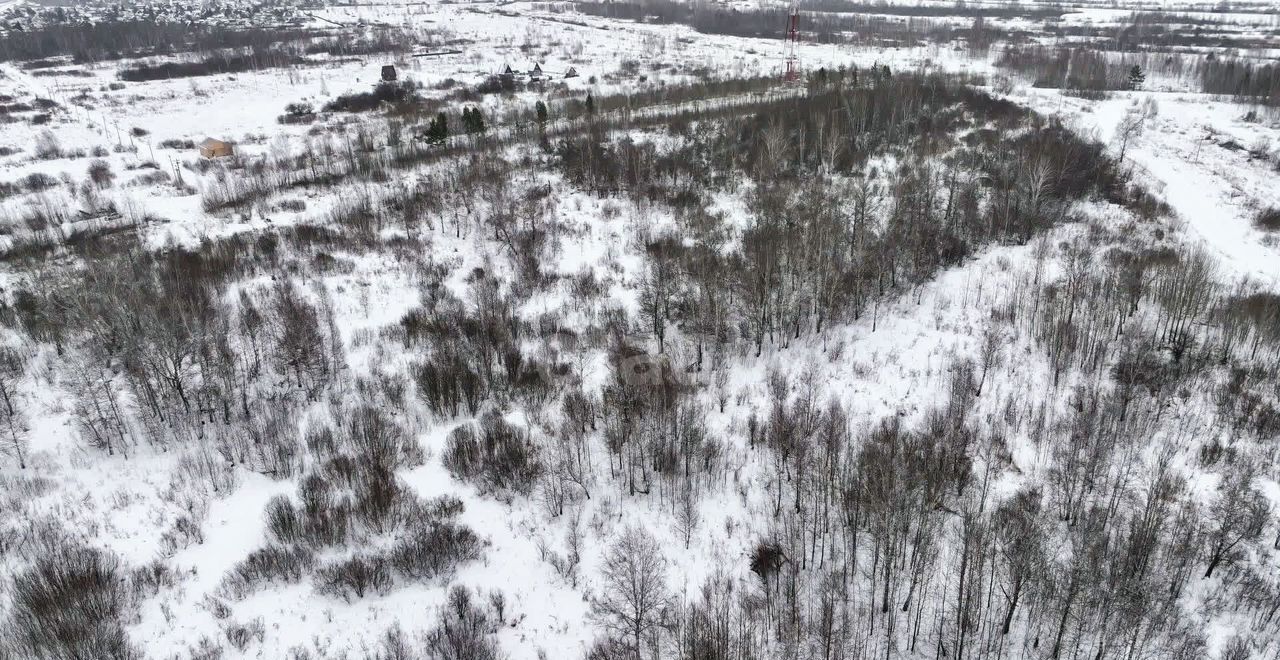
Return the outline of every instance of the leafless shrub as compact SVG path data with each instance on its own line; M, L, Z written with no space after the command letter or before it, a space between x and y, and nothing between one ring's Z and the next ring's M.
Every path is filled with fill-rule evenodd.
M61 145L54 133L49 130L43 130L37 137L35 144L34 153L36 157L41 160L48 160L60 158L64 155Z
M450 435L441 461L455 478L474 482L484 491L506 491L523 494L529 493L542 471L537 448L523 431L509 424L498 413L490 412L481 419L478 431L468 426L457 427Z
M220 590L232 599L241 599L269 584L290 584L299 582L310 570L316 561L313 552L301 546L286 546L275 544L270 544L251 553L234 567L224 578Z
M169 184L172 180L171 174L163 170L155 170L149 172L143 173L129 181L127 185L132 186L155 186Z
M413 372L418 393L434 414L446 417L455 417L462 413L475 414L487 389L482 375L475 370L456 345L447 343L436 350L431 358L415 366Z
M434 660L498 660L503 656L494 634L498 624L497 617L476 603L472 592L465 587L455 586L450 591L436 626L426 634L426 654Z
M200 517L191 512L184 512L175 519L173 525L161 536L161 544L166 555L191 546L197 544L203 543L205 539L202 524Z
M304 539L305 527L297 509L285 495L277 495L268 502L265 515L268 533L276 540L282 543L291 544L300 542Z
M304 521L305 537L311 545L320 547L337 545L345 543L352 532L352 506L348 497L338 494L332 484L322 476L317 474L309 474L302 479L297 492L302 505L301 515Z
M130 600L126 591L127 583L118 559L100 550L78 546L65 546L53 553L37 557L33 566L14 577L11 593L12 602L10 619L0 637L0 649L19 657L41 658L140 657L129 641L124 628L124 620Z
M349 559L336 561L320 568L316 573L317 593L338 597L349 603L353 600L362 598L369 594L383 595L390 590L392 580L388 561L380 556L358 555Z
M110 165L107 161L98 159L90 163L88 170L88 176L90 181L100 189L109 188L113 183L116 177Z
M225 650L221 644L215 640L207 636L202 636L198 642L193 646L189 646L187 651L189 660L222 660L225 654Z
M207 446L200 446L183 455L179 460L176 472L190 484L202 486L214 493L225 493L234 488L238 481L233 465Z
M452 521L452 516L438 516L427 510L416 515L410 516L402 537L391 552L390 559L395 569L406 576L416 579L429 580L442 575L448 576L459 564L478 560L483 544L470 528Z
M36 172L28 175L22 179L22 183L26 191L30 193L36 193L44 191L54 187L58 185L58 180L47 174L40 172Z
M1254 222L1255 227L1262 231L1271 232L1275 232L1280 231L1280 207L1269 207L1261 210L1255 215Z
M541 559L551 565L557 574L573 587L577 587L582 548L582 533L579 516L573 516L565 536L565 550L563 554L553 549L545 539L539 539L537 547Z
M261 644L265 636L265 625L262 617L257 617L244 623L233 622L224 627L223 631L229 643L237 650L243 652L247 650L250 644L256 641Z
M282 211L298 213L305 211L307 209L307 205L305 201L300 199L285 199L280 201L274 206Z

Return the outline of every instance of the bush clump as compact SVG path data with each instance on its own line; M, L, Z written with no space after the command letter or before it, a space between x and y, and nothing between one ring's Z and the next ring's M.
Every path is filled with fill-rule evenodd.
M319 569L316 578L316 591L321 594L339 597L349 603L366 595L383 595L389 591L392 583L391 574L388 561L383 557L358 555L351 558L331 563Z
M58 185L58 180L50 175L39 172L27 175L23 180L23 185L28 192L35 193L50 189Z
M470 426L460 426L449 435L442 459L445 466L455 478L476 483L484 491L508 491L523 494L530 492L542 469L537 448L523 431L509 424L498 414L490 412L481 419L478 432Z
M69 547L39 557L32 567L13 579L11 617L7 629L0 632L0 657L9 652L15 657L43 658L138 657L124 631L124 617L129 603L125 575L117 558L97 549L82 547Z
M224 633L228 641L237 651L244 652L255 640L260 644L265 636L265 623L261 617L257 617L245 623L231 622L224 629Z
M272 544L253 552L233 568L223 580L222 589L227 596L237 599L243 598L268 584L290 584L299 582L306 573L314 566L315 560L314 553L303 547Z
M377 84L371 92L354 93L342 95L327 103L323 109L327 112L365 112L375 110L381 107L384 103L397 105L417 99L416 85L409 81L385 82Z
M462 502L454 497L444 496L418 505L409 519L404 535L391 552L390 558L395 569L406 576L416 579L429 580L441 575L448 575L460 564L479 559L483 543L469 527L459 524L452 520L463 511Z
M287 501L281 502L273 500L268 509L268 520L271 530L282 542L301 541L317 548L344 544L352 532L352 514L349 499L336 493L333 484L318 474L309 474L299 484L298 494L302 504L301 510L295 512L299 528L294 528L284 506L293 507Z
M441 348L428 360L412 368L419 395L435 415L455 417L464 411L468 414L475 414L486 394L485 380L461 351L451 345Z
M465 587L455 586L450 591L436 626L428 632L426 637L427 657L438 658L452 658L474 660L496 660L503 657L495 635L501 622L501 615L497 611L477 603L472 591ZM502 598L491 598L490 603L501 602Z
M454 496L423 500L396 475L399 469L423 464L423 452L415 439L390 417L374 406L362 406L346 412L344 423L338 426L317 425L307 429L303 443L318 467L300 480L296 496L279 495L269 500L264 511L269 543L235 567L224 580L223 595L239 599L269 583L296 583L313 572L316 592L349 601L390 591L396 578L419 580L450 574L460 564L478 559L485 543L469 528L455 520L463 511L463 502ZM349 556L345 552L317 567L316 554L338 551L357 541L366 542L372 535L387 538L386 550Z
M1270 232L1275 232L1280 231L1280 207L1268 207L1258 212L1254 220L1254 225L1260 230Z
M315 120L316 116L314 108L311 103L301 102L293 102L286 105L284 114L278 117L278 122L282 124L294 124L309 123Z

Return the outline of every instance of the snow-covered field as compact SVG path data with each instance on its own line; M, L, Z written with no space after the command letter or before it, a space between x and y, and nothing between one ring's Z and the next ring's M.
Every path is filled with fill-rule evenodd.
M1027 149L969 164L965 141L1051 131L964 106L965 125L940 154L907 149L927 129L916 119L887 145L853 140L828 162L803 134L774 139L788 118L713 117L707 109L767 98L755 89L645 103L665 91L754 76L778 78L784 66L782 42L590 16L534 3L363 2L309 10L317 26L392 26L461 52L437 56L363 55L286 68L119 84L120 61L37 69L0 63L3 103L55 106L8 110L0 127L0 210L0 337L20 368L0 359L0 388L8 408L0 451L0 658L21 658L39 647L22 636L20 577L67 546L95 548L118 558L131 595L108 616L74 598L58 606L117 622L141 658L488 658L481 650L441 651L468 619L452 618L451 587L470 589L483 633L510 659L582 658L610 634L623 640L591 657L768 658L943 657L1280 658L1280 628L1268 612L1280 599L1280 469L1276 452L1280 398L1280 234L1254 224L1265 209L1280 209L1280 114L1151 76L1142 88L1091 101L1010 77L960 43L893 49L801 42L796 51L804 71L899 75L966 74L975 88L1060 122L1085 141L1100 141L1126 185L1074 199L1053 188L1072 173ZM867 232L886 232L912 214L898 192L924 162L936 186L921 205L952 212L972 184L975 210L997 202L988 168L1037 183L1013 188L1056 220L1024 237L1008 231L924 276L896 270L911 255L863 253L867 263L893 262L855 314L758 332L750 316L724 321L722 350L696 322L707 309L749 304L753 292L729 286L707 300L692 283L657 312L659 238L680 244L679 279L702 283L705 245L738 271L765 266L786 270L764 306L823 307L807 278L833 299L855 285L821 277L831 266L821 236L796 262L736 261L766 210L760 151L801 161L818 189L779 174L801 214L828 208L852 224L861 183L873 182ZM267 512L283 500L304 511L308 478L339 473L314 438L325 429L360 436L358 408L375 407L400 437L389 471L406 520L383 528L354 512L346 541L318 545L296 579L267 579L238 594L230 578L253 552L285 543ZM613 120L594 140L654 146L629 172L677 189L687 171L660 158L735 129L743 146L703 169L736 173L691 209L572 179L573 139ZM478 537L476 556L419 579L400 572L360 593L321 589L320 566L395 549L441 496L462 502L452 520ZM872 491L867 445L891 422L961 452L930 457L971 475L901 509L842 509ZM425 360L506 333L524 363L549 365L550 393L523 389L509 355L487 355L487 368L512 371L474 410L432 411L417 375ZM455 428L480 425L489 412L541 455L542 473L529 489L496 488L448 463ZM617 588L616 543L638 528L653 538L664 569L639 650L603 604ZM618 351L624 345L661 358L688 394L672 418L631 427ZM278 122L293 102L315 107L373 88L387 63L419 85L423 111L323 112L307 123ZM1013 524L995 515L1024 492L1043 499L1041 564L1020 606L1013 588L1023 546L1001 534ZM1119 373L1150 334L1153 369L1179 373L1166 389L1144 380L1114 428L1085 430L1089 407L1121 390ZM414 143L437 111L449 114L452 154L357 172L355 162L393 162L395 130ZM724 639L748 640L731 656L694 646L693 610L720 580L735 586L718 611ZM219 209L208 203L217 193L289 163L330 173ZM1147 4L1275 33L1274 3L1243 3L1222 14L1191 1ZM1074 592L1087 574L1113 586L1150 570L1148 586L1172 609L1137 615L1122 589ZM703 468L663 468L632 431L654 444L701 441ZM1066 23L1124 24L1138 4L1066 3ZM1150 264L1135 275L1133 309L1113 317L1103 309L1126 258ZM283 367L261 366L252 310L266 314L262 334L301 344ZM538 65L547 76L512 93L466 94L509 66L521 75ZM834 464L823 463L820 429L830 401L848 423ZM120 330L154 322L173 343L135 353ZM1084 539L1097 509L1114 540L1085 564ZM207 137L235 142L236 157L206 162L194 147ZM1225 520L1228 497L1262 505L1265 521ZM773 447L777 428L795 414L797 459ZM1178 273L1206 263L1206 294L1184 294ZM591 421L573 433L568 392L592 400ZM490 140L461 134L462 109L482 111ZM411 337L413 314L467 322ZM537 102L551 107L551 136L540 146L531 117ZM836 94L826 127L867 110ZM1221 316L1255 293L1260 308L1238 324ZM1223 398L1249 393L1253 412L1234 418ZM1133 567L1140 531L1159 549ZM587 100L627 98L625 109L588 110ZM417 650L397 656L389 631L398 628ZM772 541L786 557L772 568L758 559ZM304 395L304 365L327 380ZM875 486L913 493L900 473ZM1138 188L1168 207L1146 215ZM833 163L851 154L868 157L841 173ZM208 277L190 290L164 279ZM1063 465L1093 468L1078 484ZM1216 559L1216 539L1241 536ZM940 411L963 419L937 431ZM767 99L800 96L791 86Z

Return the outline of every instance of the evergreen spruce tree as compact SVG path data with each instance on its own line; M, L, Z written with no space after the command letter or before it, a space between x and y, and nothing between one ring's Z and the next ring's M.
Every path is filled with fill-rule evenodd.
M1135 64L1131 68L1128 75L1127 84L1127 89L1132 90L1139 90L1145 82L1145 75L1140 66Z
M437 145L442 144L446 141L448 136L447 116L444 112L440 112L430 123L426 135L428 143Z
M462 117L463 129L468 135L486 132L485 131L484 119L479 109L473 107L464 109Z

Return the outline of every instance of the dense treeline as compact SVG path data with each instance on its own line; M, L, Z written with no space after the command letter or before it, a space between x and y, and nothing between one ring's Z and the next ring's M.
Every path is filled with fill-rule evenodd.
M55 24L32 30L10 32L0 43L0 58L7 60L38 60L57 57L71 57L76 63L82 63L228 48L261 48L284 42L312 38L320 35L312 31L294 30L241 29L217 27L193 30L189 24L143 21L104 21L79 24Z
M179 251L164 254L136 253L129 259L96 259L77 277L35 278L13 300L9 318L27 333L86 363L68 384L86 441L110 454L129 454L137 442L165 442L202 438L237 420L249 425L280 423L293 405L317 398L342 364L325 299L312 300L292 282L278 282L258 301L244 294L234 303L224 301L228 277L237 274L234 263L218 252L201 254ZM251 441L255 433L227 440L238 446L236 462L275 461L267 446ZM270 387L274 392L269 398L254 393L258 387ZM144 414L134 417L126 410L133 407Z
M445 113L446 135L434 139L430 123L439 119L438 104L420 99L413 82L379 83L369 92L344 94L325 106L332 111L365 111L386 107L391 115L386 136L378 136L364 127L357 127L353 134L334 136L322 132L310 136L307 147L293 157L254 162L248 167L225 171L205 192L202 203L207 211L243 208L283 190L329 184L353 178L386 181L393 173L472 154L481 145L487 151L579 132L588 120L598 127L649 126L665 124L673 114L691 119L734 115L756 105L777 83L773 77L754 77L668 85L641 93L612 95L594 100L590 112L581 98L565 98L553 104L555 119L539 122L533 108L516 108L503 116L503 130L487 131L485 118L466 120L473 108L464 108L462 113ZM474 206L459 188L450 194L469 211ZM385 213L364 219L386 221ZM415 199L411 207L420 214L423 210ZM736 97L730 102L718 97Z
M744 593L736 583L713 577L673 623L604 638L589 657L632 657L653 651L673 657L840 657L850 654L930 653L963 658L1005 654L1028 657L1199 657L1207 642L1182 605L1193 580L1222 577L1223 598L1266 639L1279 623L1267 607L1277 586L1255 564L1241 561L1271 521L1251 457L1228 451L1217 436L1197 447L1200 465L1223 476L1209 503L1196 505L1169 449L1148 453L1171 399L1190 388L1214 389L1222 427L1260 442L1276 432L1278 401L1266 381L1280 357L1280 316L1274 294L1220 288L1209 257L1112 235L1066 246L1060 275L1048 278L1036 267L1016 289L1024 293L995 311L978 360L955 363L944 402L913 428L894 417L869 431L854 431L838 403L828 403L819 384L769 375L770 403L747 424L747 444L773 472L767 486L775 522L750 561L759 583ZM1065 200L1103 194L1149 218L1161 209L1139 192L1128 191L1101 151L1052 126L1022 134L1014 127L1039 121L1019 111L914 80L880 80L861 100L857 89L845 94L858 130L820 122L834 113L821 94L779 104L776 114L684 136L684 150L596 138L563 142L557 154L567 178L591 189L625 191L637 200L672 204L685 240L655 239L647 244L648 266L641 288L641 322L654 350L687 357L690 368L700 368L701 344L735 336L759 354L765 341L776 349L850 315L896 286L912 287L986 240L1027 240L1063 216ZM625 358L599 402L606 441L630 495L657 495L677 516L717 478L723 447L700 426L696 400L663 377L628 379ZM832 210L825 171L848 170L867 155L822 157L823 134L876 153L908 135L919 137L907 154L947 152L950 138L971 115L996 125L924 174L910 156L873 187L871 212L861 216L858 188L838 194L850 207ZM1011 335L1042 349L1065 405L1010 394L987 410L1006 410L1003 421L978 418L976 407ZM724 170L741 172L755 180L749 223L723 260L724 246L706 232L697 191L725 186ZM1011 465L1009 439L1026 437L1050 457L1046 472L1000 500L992 500L991 482ZM1012 152L1017 170L983 170L983 163ZM801 171L824 186L812 192L790 178ZM877 98L893 98L894 113L877 114ZM1097 244L1122 246L1094 256Z
M1280 68L1273 64L1232 57L1134 53L1120 55L1091 47L1063 48L1009 46L1002 50L995 63L999 67L1014 71L1031 78L1033 86L1059 88L1079 94L1089 95L1134 88L1132 73L1136 66L1144 77L1153 74L1176 80L1189 80L1203 93L1227 96L1241 102L1274 105L1280 104Z
M401 30L380 28L335 38L320 30L300 29L269 30L265 29L213 27L193 30L189 25L160 22L128 21L79 24L54 24L33 31L13 32L0 41L0 60L30 60L29 66L53 66L61 63L58 58L68 57L76 63L82 63L199 53L203 57L198 60L133 65L121 71L122 80L137 81L239 72L302 63L307 55L349 56L408 51L418 40Z
M675 23L688 25L703 33L746 37L783 39L788 20L788 9L735 9L711 5L679 3L672 0L645 0L641 2L575 2L572 6L582 13L618 19L662 23ZM950 21L910 15L905 21L889 16L854 13L809 13L804 16L801 27L805 40L821 43L871 43L909 45L924 43L949 43L957 37L972 36L970 28L957 28ZM983 29L983 38L990 40L997 34L1006 39L1014 35L989 27Z
M226 53L209 56L197 61L181 62L165 62L153 65L136 65L123 69L119 73L119 78L126 81L135 82L242 72L300 64L307 61L287 52L272 49L259 51L255 50L245 54L234 54Z
M947 17L1013 19L1049 20L1058 19L1069 12L1066 8L1050 6L1009 6L967 5L963 3L927 5L902 5L883 2L867 2L855 0L803 0L796 5L802 11L814 11L838 13L853 13L942 18Z
M1204 48L1264 49L1270 46L1267 37L1240 30L1237 26L1210 18L1195 20L1183 15L1154 12L1136 12L1124 27L1058 22L1065 10L1054 7L927 6L876 5L845 0L812 0L799 4L802 13L800 29L805 40L822 43L947 44L958 38L985 44L1001 41L1015 43L1030 41L1031 34L1021 29L986 23L988 19L1024 19L1048 21L1044 28L1049 34L1091 48L1109 51L1167 53L1181 49ZM749 9L674 2L670 0L638 0L625 2L582 1L571 4L578 11L591 15L627 20L688 25L703 33L762 38L784 38L789 9ZM972 24L962 27L953 21L957 17L972 18ZM563 5L547 5L551 10L560 10Z
M1182 13L1145 11L1133 13L1128 24L1119 28L1109 25L1093 25L1085 23L1062 23L1046 25L1046 30L1050 35L1081 46L1088 46L1101 50L1131 53L1147 52L1153 54L1183 53L1194 54L1208 49L1229 50L1252 50L1268 48L1275 31L1260 23L1246 27L1234 22Z
M611 145L592 136L562 141L556 149L567 180L595 191L621 190L640 200L668 200L680 213L697 214L715 191L734 179L733 172L747 172L758 183L748 202L754 218L741 237L741 248L729 262L717 263L715 243L690 248L665 244L655 260L699 264L688 285L700 301L674 307L717 314L717 286L729 286L736 309L726 317L687 320L709 337L724 336L715 323L744 323L758 356L767 342L782 342L837 322L861 317L887 291L927 282L939 268L957 263L990 242L1023 242L1066 217L1066 201L1093 194L1125 199L1124 184L1097 144L1082 143L1061 125L1040 123L1018 108L938 79L903 76L891 78L875 72L862 74L873 82L851 88L842 87L763 106L749 121L738 120L686 139L681 147L665 153L651 144L624 141ZM893 171L862 170L854 183L801 183L816 173L850 172L886 149L903 149L901 164ZM1009 128L1030 121L1036 130L1025 133L992 129L976 131L963 143L953 143L955 132L969 125L975 115ZM655 329L670 322L667 304L653 309ZM825 200L834 185L850 208L831 207ZM674 288L653 295L681 297L673 278L661 277L659 283ZM953 150L943 167L932 162L935 154ZM880 228L871 220L886 217Z
M1121 57L1087 47L1073 48L1053 48L1040 46L1022 47L1004 48L995 61L996 66L1017 72L1030 78L1035 87L1059 88L1081 96L1096 97L1108 92L1135 88L1132 72L1136 66L1144 77L1149 73L1158 73L1167 77L1180 78L1189 75L1191 64L1179 56L1156 56L1128 55Z
M1205 93L1226 95L1243 101L1273 106L1280 106L1280 65L1272 63L1257 63L1235 58L1213 58L1202 61L1199 65L1200 87Z
M943 403L912 429L894 417L867 431L854 431L838 403L826 403L816 382L791 383L780 372L769 376L770 403L748 425L748 443L776 463L768 485L775 523L750 559L759 582L749 591L721 577L712 577L669 629L636 641L619 636L602 641L590 657L632 657L637 646L674 657L837 657L854 653L946 653L948 657L1020 656L1054 658L1085 653L1097 657L1202 657L1207 643L1181 604L1195 580L1220 577L1227 609L1249 618L1262 640L1275 635L1274 582L1259 565L1241 561L1270 522L1267 502L1258 489L1253 458L1227 451L1216 438L1199 445L1199 462L1223 477L1207 505L1196 506L1168 447L1148 453L1170 400L1189 387L1217 386L1223 424L1260 441L1277 432L1274 394L1244 393L1262 384L1236 366L1224 382L1213 364L1251 364L1271 374L1280 355L1280 317L1272 308L1276 296L1219 290L1204 254L1155 250L1134 241L1095 264L1084 241L1068 248L1063 275L1048 282L1029 272L1016 298L994 318L980 360L955 364ZM977 403L1010 335L1027 337L1043 350L1056 369L1079 369L1081 386L1061 389L1067 406L1012 393L989 408L1007 411L1001 421L978 417ZM1052 457L1045 476L1027 480L1009 497L992 500L991 484L1012 462L1010 439L1025 437ZM672 432L700 434L695 423L678 422ZM678 473L653 477L676 480L665 492L680 493ZM674 464L687 460L677 444Z
M255 44L242 48L216 48L195 50L204 54L198 59L135 64L121 70L119 74L120 79L133 82L242 72L316 63L308 55L325 54L335 56L404 52L411 48L414 40L402 32L394 30L380 30L369 34L356 37L280 40L284 43Z

